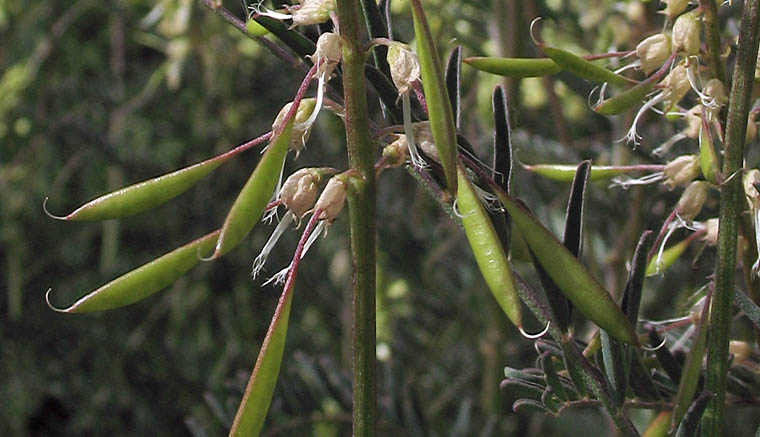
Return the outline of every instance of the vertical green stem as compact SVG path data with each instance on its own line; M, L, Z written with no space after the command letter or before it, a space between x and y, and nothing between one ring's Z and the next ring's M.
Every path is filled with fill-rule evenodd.
M748 114L758 49L759 11L760 0L745 0L738 42L737 57L730 96L726 132L723 173L729 180L721 187L718 252L715 274L715 293L711 314L705 388L716 395L710 403L702 418L702 436L717 436L721 434L723 407L725 396L729 333L731 314L731 298L735 284L737 234L739 214L744 201L740 174L733 175L742 168Z
M365 56L361 49L359 37L359 2L355 0L338 0L337 4L340 33L343 39L343 86L345 97L345 123L350 167L361 174L349 191L352 260L354 268L352 313L353 323L353 436L375 436L376 389L375 366L376 343L375 320L375 192L373 146L369 132L366 95L363 71Z
M715 0L700 0L700 5L703 9L703 20L706 43L707 47L708 61L714 77L718 79L725 84L726 75L724 65L724 63L721 58L721 47L719 30L717 20L717 6Z

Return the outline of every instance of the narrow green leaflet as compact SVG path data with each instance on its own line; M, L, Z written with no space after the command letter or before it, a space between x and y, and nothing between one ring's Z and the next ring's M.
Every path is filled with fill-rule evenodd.
M551 278L578 309L601 328L620 341L638 346L638 339L635 331L625 315L608 293L593 277L577 258L522 206L514 199L501 190L495 182L489 181L494 189L494 192L507 210L514 224L519 228L523 237L539 262Z
M243 437L258 436L263 426L274 391L282 360L288 325L293 292L291 280L291 286L284 290L274 314L240 405L231 428L229 435Z
M411 0L420 69L428 110L430 125L437 150L445 174L448 187L451 192L457 192L456 158L457 148L455 124L451 105L443 75L442 67L420 0Z
M704 304L698 324L695 339L684 363L680 381L674 404L674 409L670 429L672 433L680 423L692 403L697 390L702 368L702 363L705 356L709 316L710 299L709 294Z
M517 327L522 327L521 310L521 305L510 266L500 240L485 209L481 203L463 168L459 165L457 169L458 179L458 185L457 204L465 232L480 270L490 290L505 313Z
M236 199L225 220L212 258L216 258L225 254L238 245L243 238L250 232L261 217L270 199L277 184L284 160L287 153L294 121L292 117L284 127L282 133L271 141L258 164Z
M132 215L157 207L184 192L227 160L234 155L224 154L159 177L128 186L95 199L78 208L62 218L68 221L89 221L115 219Z
M218 230L207 235L162 256L104 285L81 298L67 308L57 309L47 302L55 310L67 313L82 313L112 309L134 303L147 297L169 285L193 267L200 261L200 257L206 255L213 248L219 234Z
M562 68L550 58L508 58L486 57L468 57L463 60L463 62L478 70L507 77L518 78L539 77L554 74L562 71Z

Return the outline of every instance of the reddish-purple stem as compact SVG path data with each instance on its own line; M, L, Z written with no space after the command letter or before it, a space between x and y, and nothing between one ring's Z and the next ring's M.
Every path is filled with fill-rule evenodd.
M247 150L253 147L261 144L269 140L273 136L271 131L264 134L245 143L241 144L230 150L218 156L217 158L230 158Z
M317 221L319 221L318 217L321 215L322 209L316 209L313 213L298 243L284 287L283 296L292 288L305 244L316 225Z
M675 218L680 209L678 205L677 205L666 219L657 237L648 254L647 259L648 264L652 258L657 251L659 246L667 231L670 224Z
M418 79L412 83L412 87L419 102L422 108L426 115L428 114L428 110L425 97L423 91L421 87L421 83Z
M273 136L277 136L282 133L289 120L294 117L303 98L308 88L309 84L317 70L318 64L314 64L306 75L300 86L294 99L289 109L281 123L273 130Z

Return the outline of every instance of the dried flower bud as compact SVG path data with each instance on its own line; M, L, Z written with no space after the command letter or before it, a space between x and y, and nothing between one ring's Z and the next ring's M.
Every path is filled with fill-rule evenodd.
M304 128L295 127L306 121L312 113L316 104L316 99L312 98L304 98L301 101L294 117L294 127L291 134L291 138L289 144L289 149L299 152L303 148L310 135L311 127L310 125ZM291 101L281 109L272 125L272 131L277 130L283 122L292 105Z
M298 218L302 217L312 206L316 197L318 188L318 183L320 178L319 174L310 168L302 168L290 175L284 183L280 192L280 197L284 206L291 211Z
M670 19L672 19L682 13L688 5L689 0L666 0L662 1L666 4L666 8L661 12L664 14Z
M750 358L752 354L752 349L750 345L746 342L742 341L731 340L729 343L729 353L733 355L733 360L731 364L733 366L742 364Z
M687 111L685 118L687 125L683 132L690 138L694 139L698 138L702 124L701 114L702 112L702 105L698 104Z
M317 75L320 76L325 73L328 78L337 64L342 60L342 39L338 34L330 32L325 32L318 38L315 53L309 57L314 62L323 62L318 66Z
M669 109L675 106L688 92L691 89L688 77L688 73L686 68L683 64L679 64L672 69L661 83L665 88L665 93L666 93L664 101L665 107Z
M292 18L294 26L299 25L307 25L324 23L330 19L330 15L335 9L335 5L334 0L303 0L302 3L298 9L293 8Z
M673 51L677 52L682 51L688 56L697 55L700 47L700 25L696 10L691 12L680 15L676 20L673 26L672 37Z
M679 210L678 214L685 222L691 222L700 212L707 198L707 193L710 183L703 181L694 181L685 189L678 202L678 206Z
M754 206L754 200L760 198L760 194L756 188L755 189L755 184L760 183L760 170L756 169L751 169L744 173L742 180L743 184L744 192L749 204L751 210Z
M718 241L719 219L715 218L711 218L705 222L705 234L703 238L703 241L710 246L716 246Z
M651 36L645 39L638 44L636 48L636 53L640 60L641 66L646 74L658 68L667 60L671 53L671 37L666 34L660 33Z
M417 56L406 44L396 42L392 42L388 48L387 58L390 68L392 79L400 94L405 94L409 92L412 84L420 78L420 68Z
M399 167L405 163L407 158L408 142L406 136L400 133L397 138L397 139L383 148L382 155L388 167L394 168Z
M723 83L717 78L713 78L708 81L704 86L702 90L703 94L711 98L720 105L724 105L728 99Z
M422 150L428 157L434 161L440 163L440 161L434 141L432 132L429 121L425 121L421 122L413 123L413 130L416 143L418 148Z
M701 174L700 160L697 155L682 155L666 164L663 172L665 176L665 184L671 189L677 186L685 185L689 183Z
M758 128L755 122L756 112L751 111L748 118L747 129L745 140L745 144L752 142L756 137L758 132Z
M328 182L325 188L321 194L314 207L314 211L321 210L317 218L320 220L326 220L331 223L343 209L346 197L346 184L340 177L333 177Z

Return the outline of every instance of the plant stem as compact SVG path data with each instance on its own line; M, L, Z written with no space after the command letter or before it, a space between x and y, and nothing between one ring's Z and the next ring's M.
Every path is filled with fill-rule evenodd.
M702 418L702 436L717 436L721 434L723 407L725 396L728 355L729 330L731 317L731 298L735 287L736 255L738 221L743 201L741 174L736 174L742 167L748 115L758 49L760 0L745 0L739 36L736 64L734 70L730 96L726 131L725 156L723 171L724 177L729 180L721 187L718 251L715 273L715 293L710 321L705 389L715 394Z
M375 272L375 191L373 145L369 131L364 74L364 57L359 38L358 2L354 0L337 0L337 9L341 36L343 40L343 86L345 97L345 120L349 165L362 176L352 182L348 195L351 232L351 250L354 269L353 276L353 298L352 307L353 341L352 353L353 365L353 436L374 436L376 428L376 391Z
M703 9L703 21L708 57L708 61L714 77L718 79L725 84L726 75L723 61L721 59L721 46L719 30L717 20L717 6L715 0L700 0L700 5Z

